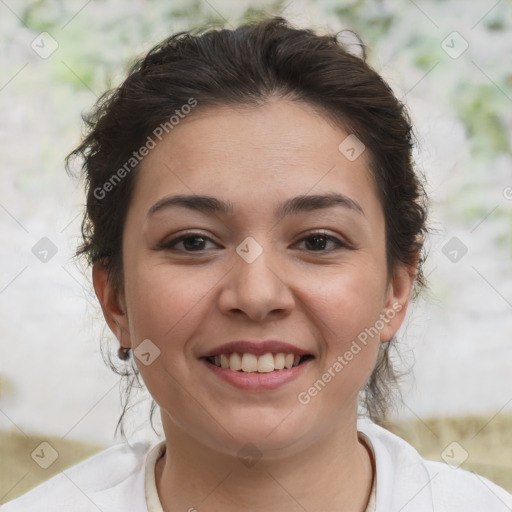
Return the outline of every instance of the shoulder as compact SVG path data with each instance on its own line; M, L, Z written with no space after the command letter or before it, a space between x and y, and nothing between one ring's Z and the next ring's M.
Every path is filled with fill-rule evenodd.
M146 511L144 487L144 462L152 446L148 443L139 442L132 445L125 443L115 445L61 472L18 498L0 506L0 512L43 512L62 512L62 510L72 510L76 512L126 510Z
M453 510L499 512L510 512L512 508L512 494L486 478L475 473L458 468L452 467L445 463L432 461L425 461L425 465L429 473L431 479L432 493L436 504L441 507L440 510Z
M439 462L425 460L409 443L383 428L366 420L359 420L357 429L368 437L375 452L377 472L377 512L401 510L403 512L459 512L510 512L512 508L512 495L502 488L482 476Z

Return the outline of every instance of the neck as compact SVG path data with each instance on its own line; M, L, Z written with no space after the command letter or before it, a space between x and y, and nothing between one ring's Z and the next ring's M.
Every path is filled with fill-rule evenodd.
M246 511L263 510L270 512L286 510L330 511L339 510L342 503L344 512L363 512L366 508L372 486L373 474L371 458L367 448L358 439L355 421L351 427L337 430L289 457L268 460L265 455L255 463L244 463L238 458L211 449L195 440L173 424L163 419L167 448L165 455L158 461L155 473L158 493L164 512L197 510L204 512L222 511L226 512L239 511L242 503Z

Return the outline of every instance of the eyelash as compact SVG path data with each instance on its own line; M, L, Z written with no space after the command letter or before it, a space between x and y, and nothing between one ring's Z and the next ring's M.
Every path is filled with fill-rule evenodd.
M197 251L179 251L173 247L187 239L200 238L215 243L208 237L199 232L197 233L188 233L188 234L179 236L164 243L159 246L159 249L166 250L172 250L189 254L200 253L206 251L202 249ZM311 233L301 239L297 243L316 237L322 237L336 244L337 245L336 249L315 251L307 251L311 253L326 253L342 249L352 249L352 247L346 242L326 233L320 231Z

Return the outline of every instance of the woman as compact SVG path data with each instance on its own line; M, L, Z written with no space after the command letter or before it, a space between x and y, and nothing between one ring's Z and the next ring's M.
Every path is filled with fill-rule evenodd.
M229 30L175 35L151 50L116 91L102 98L89 122L90 132L72 156L82 156L88 194L81 253L92 261L93 283L107 323L119 342L119 358L133 361L161 413L165 439L155 446L119 444L93 456L3 507L1 511L175 511L288 510L366 512L480 511L495 512L512 509L512 496L488 480L448 465L423 460L409 444L374 423L385 413L394 381L387 350L403 320L412 294L424 284L421 266L426 214L424 191L411 162L412 131L405 109L379 75L331 37L293 28L279 17ZM373 421L357 417L360 401Z

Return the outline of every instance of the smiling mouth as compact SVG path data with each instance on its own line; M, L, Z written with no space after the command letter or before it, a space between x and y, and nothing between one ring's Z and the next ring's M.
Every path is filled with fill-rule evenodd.
M239 354L235 352L230 354L224 354L203 358L209 363L217 367L233 371L245 373L269 373L293 368L300 365L314 356L306 355L301 356L291 353L266 353L260 356L250 353Z

